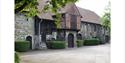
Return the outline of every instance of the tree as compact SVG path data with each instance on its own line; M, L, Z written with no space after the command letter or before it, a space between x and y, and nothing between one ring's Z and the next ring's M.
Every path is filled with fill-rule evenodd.
M110 1L109 4L106 8L103 16L102 17L102 24L104 28L105 41L108 42L110 42L110 33L111 21L111 17L110 16L111 12L110 5Z
M15 0L15 13L21 13L27 15L25 16L30 16L31 17L37 15L38 11L37 8L37 4L38 4L37 0Z
M32 16L37 15L38 11L37 9L38 1L39 0L15 0L15 13L25 13L27 15L28 14L29 15L30 14ZM45 10L51 9L52 12L56 13L59 9L63 7L67 4L72 2L74 3L79 0L47 0L47 4L49 4L45 6ZM34 14L33 15L33 13L34 13Z
M110 31L111 23L111 19L110 15L111 15L110 2L109 3L109 4L106 8L103 16L102 17L102 25L107 29Z
M70 3L74 3L79 0L51 0L49 1L48 2L48 3L44 8L45 11L48 10L54 13L55 13L55 23L58 29L59 27L60 29L60 26L61 14L57 12L63 7L65 7L66 4Z
M32 17L38 15L39 11L37 10L38 0L15 0L15 13L22 13L26 15L27 16ZM45 11L49 10L54 13L55 13L56 19L55 17L55 22L57 25L57 26L61 24L59 24L60 22L61 14L58 13L59 10L67 4L70 3L74 3L79 0L47 0L47 5L45 5L43 10Z

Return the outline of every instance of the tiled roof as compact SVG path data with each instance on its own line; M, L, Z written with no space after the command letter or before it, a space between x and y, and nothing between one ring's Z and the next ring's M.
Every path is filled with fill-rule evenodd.
M101 24L101 19L95 12L85 9L78 7L76 8L78 8L80 13L82 16L81 21L85 22L89 22L99 24Z
M52 17L54 14L50 12L44 13L43 14L42 10L47 3L45 3L49 0L39 0L38 3L39 1L39 5L37 6L39 11L41 12L38 14L39 19L40 18L45 19L53 20L53 17ZM61 13L67 13L71 14L80 15L80 14L75 4L74 3L71 3L67 4L64 8L60 9L61 10L57 12ZM78 11L75 10L76 8L77 10Z
M101 19L95 12L85 9L77 7L76 6L75 4L71 3L69 4L68 4L58 12L61 13L67 13L72 14L72 13L76 15L81 15L82 16L81 21L85 22L89 22L99 24L101 24ZM54 20L52 16L54 15L54 14L50 12L44 13L42 12L38 14L38 17L44 19ZM38 10L41 11L46 4L46 2L49 0L37 0L39 1ZM78 9L75 11L73 10Z

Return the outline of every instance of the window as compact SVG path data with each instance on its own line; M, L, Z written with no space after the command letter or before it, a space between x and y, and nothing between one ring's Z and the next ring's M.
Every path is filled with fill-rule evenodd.
M75 15L71 15L71 29L77 29L77 16Z
M94 25L94 31L96 31L96 25Z

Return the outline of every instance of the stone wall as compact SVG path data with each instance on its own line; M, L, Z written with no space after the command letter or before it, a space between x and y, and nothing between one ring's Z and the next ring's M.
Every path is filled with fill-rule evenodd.
M90 37L91 28L89 24L85 23L81 23L81 28L79 32L81 34L82 34L83 39L85 39Z
M26 40L27 35L28 36L31 36L32 38L32 44L34 40L33 41L34 29L34 19L32 18L28 18L25 16L20 14L16 14L15 17L15 40Z
M95 37L97 36L103 38L103 36L101 36L105 33L104 32L103 28L101 28L101 25L96 24L86 23L82 22L84 23L81 23L81 29L80 29L79 33L82 34L83 39Z

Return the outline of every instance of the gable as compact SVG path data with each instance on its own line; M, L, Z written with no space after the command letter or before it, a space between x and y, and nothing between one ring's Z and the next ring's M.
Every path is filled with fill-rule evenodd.
M71 4L70 8L67 10L67 13L75 15L80 15L80 14L75 4Z
M80 15L81 16L79 11L75 4L74 3L70 3L68 4L63 8L62 8L60 12L62 13L66 13L76 15Z

